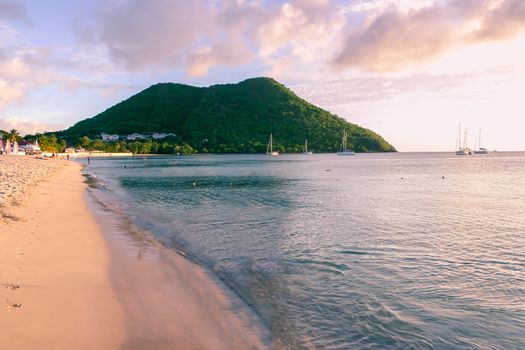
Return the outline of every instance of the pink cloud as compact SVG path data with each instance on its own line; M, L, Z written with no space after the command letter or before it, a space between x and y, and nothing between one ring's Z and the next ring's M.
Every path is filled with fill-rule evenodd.
M485 16L480 30L476 34L476 40L495 40L505 38L513 35L524 30L525 26L525 2L522 0L508 0L502 2Z
M14 117L8 117L6 118L0 118L0 129L8 131L8 130L15 129L22 135L30 134L41 133L45 131L51 131L63 129L64 125L58 124L44 124L39 122L27 120L22 119Z
M525 28L525 3L520 0L504 0L497 2L486 0L455 0L443 3L437 2L430 6L405 12L396 7L388 6L379 13L373 13L363 28L350 30L345 39L343 49L333 58L333 64L340 68L357 67L375 71L392 71L399 70L430 59L446 52L455 47L467 45L474 42L491 39L503 39L516 34Z

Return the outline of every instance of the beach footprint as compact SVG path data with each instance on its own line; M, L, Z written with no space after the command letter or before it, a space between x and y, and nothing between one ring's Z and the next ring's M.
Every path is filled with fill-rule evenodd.
M2 286L4 288L11 290L15 290L20 288L21 286L16 284L8 283L1 283L0 286Z
M17 303L13 302L8 299L5 299L5 306L8 312L10 312L13 310L19 309L23 306L21 303Z

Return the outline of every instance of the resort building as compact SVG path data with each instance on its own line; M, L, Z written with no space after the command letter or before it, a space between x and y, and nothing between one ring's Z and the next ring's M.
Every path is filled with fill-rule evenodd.
M26 154L36 154L41 152L38 142L36 139L34 143L32 143L28 141L23 140L19 142L18 146L19 150L24 152Z
M170 136L176 136L175 134L171 133L154 133L152 136L153 139L163 139Z
M134 134L127 135L126 139L129 140L141 140L146 139L146 136L138 133L132 133Z
M118 141L119 139L119 135L115 134L113 134L101 133L100 135L103 141Z

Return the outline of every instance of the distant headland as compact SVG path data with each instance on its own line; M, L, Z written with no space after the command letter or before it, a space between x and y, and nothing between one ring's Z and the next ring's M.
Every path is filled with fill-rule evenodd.
M174 83L162 83L154 85L92 117L81 121L69 128L52 134L38 135L41 144L53 144L49 137L55 138L57 147L63 146L111 152L155 153L262 153L266 150L269 134L273 133L273 147L281 153L298 153L303 151L303 146L307 138L309 148L315 152L334 152L339 149L343 132L347 133L347 147L358 152L396 152L395 148L375 132L351 123L302 99L282 84L271 78L260 77L245 80L239 83L198 87Z

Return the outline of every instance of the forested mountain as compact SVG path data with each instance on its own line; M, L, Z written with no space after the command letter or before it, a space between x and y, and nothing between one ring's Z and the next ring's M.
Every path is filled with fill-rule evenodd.
M344 128L348 131L348 146L358 152L375 151L396 151L393 147L376 133L351 123L305 101L283 85L270 78L252 78L236 84L214 85L206 88L170 83L156 84L121 102L92 118L81 121L65 131L58 133L58 137L64 137L71 142L75 142L82 136L94 137L103 132L122 135L134 133L163 132L177 134L176 142L187 144L199 152L261 152L265 150L269 135L273 133L276 148L283 152L300 152L306 137L311 149L317 152L333 152L339 148Z

